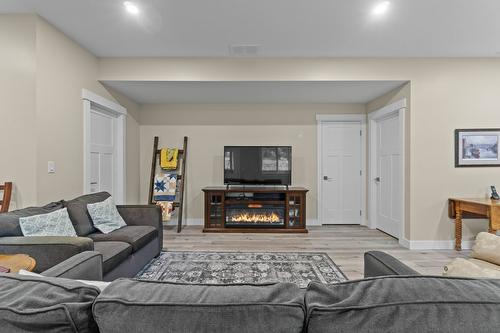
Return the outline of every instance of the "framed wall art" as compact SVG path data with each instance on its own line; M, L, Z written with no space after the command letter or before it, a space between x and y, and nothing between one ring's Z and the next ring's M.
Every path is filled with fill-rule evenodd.
M455 129L455 167L491 167L500 166L500 162L498 152L498 144L500 140L500 129Z

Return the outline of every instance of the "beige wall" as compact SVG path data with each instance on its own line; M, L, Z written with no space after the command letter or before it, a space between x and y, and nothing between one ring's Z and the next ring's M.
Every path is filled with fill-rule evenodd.
M97 58L77 44L37 15L36 41L37 51L36 93L37 149L37 202L41 204L51 201L75 197L83 193L83 106L81 97L82 87L106 98L115 100L97 80ZM56 161L56 173L52 174L47 173L47 161Z
M365 113L365 104L307 104L281 105L277 104L209 105L190 104L178 105L167 104L165 105L143 105L140 112L141 126L140 132L141 170L141 201L146 203L149 183L153 137L159 135L161 146L181 147L183 136L189 136L187 172L187 219L201 219L203 215L203 198L201 189L206 186L223 184L223 145L292 145L293 152L292 157L292 185L303 186L309 189L307 204L307 216L311 219L316 219L317 201L317 185L316 114Z
M1 103L0 110L0 182L11 181L15 184L11 206L13 208L36 204L36 178L35 174L36 164L36 133L35 110L35 83L36 67L35 44L35 18L31 15L0 15L0 99Z
M499 127L500 120L498 88L500 84L500 59L459 58L451 59L422 58L408 59L348 59L344 58L328 59L171 59L151 59L145 58L123 59L108 58L100 60L99 78L110 80L179 80L183 81L198 80L204 81L243 80L405 80L411 81L410 144L410 236L411 240L453 240L453 223L447 217L447 198L451 196L485 196L489 185L500 179L500 168L454 168L454 147L453 130L457 128ZM484 230L485 224L467 220L465 224L465 238L469 237L480 229Z
M46 203L50 201L71 198L83 194L83 104L81 99L82 87L109 99L116 101L111 94L97 80L98 61L96 57L84 49L37 15L10 15L0 15L0 98L3 104L0 110L1 127L0 134L0 182L9 180L15 183L14 201L11 209ZM130 110L127 122L127 202L137 204L139 187L138 182L138 105L123 97L121 99ZM56 174L47 174L47 161L56 161Z

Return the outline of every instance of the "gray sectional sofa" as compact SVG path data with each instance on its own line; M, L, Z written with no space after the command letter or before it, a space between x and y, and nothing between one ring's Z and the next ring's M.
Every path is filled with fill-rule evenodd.
M370 252L365 255L366 274L370 276L362 280L350 281L334 285L311 283L305 291L293 284L283 283L256 285L196 285L126 279L116 279L102 291L62 277L94 278L95 266L100 264L100 254L95 252L83 252L44 272L45 278L29 277L10 274L0 274L0 332L73 332L130 333L134 332L209 333L261 333L265 332L288 333L381 332L480 332L498 332L500 327L500 281L422 276L387 254L379 252Z
M42 272L77 254L87 251L96 251L102 255L102 276L105 281L111 281L120 277L133 277L153 258L161 252L163 239L160 207L148 205L130 205L118 206L118 211L128 226L105 235L94 228L87 210L87 204L99 202L107 199L110 195L105 192L92 194L81 196L72 200L52 203L42 207L32 207L6 213L0 215L0 253L23 253L32 256L37 262L35 272ZM43 214L59 209L66 207L78 237L23 237L19 224L19 217Z

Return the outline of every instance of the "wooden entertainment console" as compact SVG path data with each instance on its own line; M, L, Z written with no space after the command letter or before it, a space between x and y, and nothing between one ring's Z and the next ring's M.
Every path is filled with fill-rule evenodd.
M295 233L307 233L306 224L306 197L307 189L299 187L239 187L208 187L203 189L205 197L204 227L203 232L250 232Z

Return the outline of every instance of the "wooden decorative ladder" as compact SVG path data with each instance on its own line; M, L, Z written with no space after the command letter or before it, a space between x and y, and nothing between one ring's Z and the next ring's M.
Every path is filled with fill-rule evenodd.
M183 142L183 149L178 149L178 155L177 172L182 172L177 174L177 180L178 200L174 201L172 205L172 213L177 208L179 209L177 217L178 218L177 225L177 231L179 234L182 229L183 224L182 223L183 214L184 200L186 177L186 166L187 150L188 138L189 137L185 136ZM161 151L158 147L159 138L156 136L154 137L153 150L149 195L148 202L150 204L156 204L153 197L154 183L156 172L156 168L159 164L159 159Z

